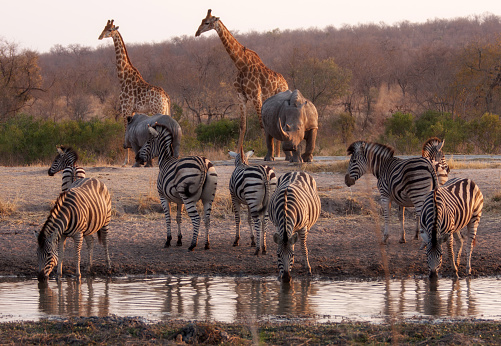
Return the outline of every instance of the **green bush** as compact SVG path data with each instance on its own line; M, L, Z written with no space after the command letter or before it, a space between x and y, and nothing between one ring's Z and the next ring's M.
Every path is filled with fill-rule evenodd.
M211 144L217 146L227 146L233 140L238 139L239 131L239 124L236 120L222 119L221 120L215 121L209 124L202 124L198 125L195 131L198 141L204 144Z
M482 152L490 154L498 153L501 147L501 123L499 115L489 113L485 113L481 118L473 120L470 124L470 131L472 139L474 139L476 144Z
M70 120L59 122L38 119L25 115L19 115L0 125L0 160L2 164L20 164L47 163L56 156L56 145L65 145L72 146L78 153L83 163L95 162L97 160L106 160L112 162L123 155L123 140L124 132L122 123L108 119L104 120L94 119L87 121L78 121Z

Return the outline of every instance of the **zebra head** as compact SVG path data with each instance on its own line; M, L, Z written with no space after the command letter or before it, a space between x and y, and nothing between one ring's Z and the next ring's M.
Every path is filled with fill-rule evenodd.
M287 188L284 191L284 199L283 210L279 215L279 226L276 233L274 233L273 240L278 246L277 251L279 274L278 279L285 283L291 282L291 272L294 261L294 246L299 237L297 232L293 232L295 221L293 214L288 214L287 199Z
M160 124L155 123L154 127L148 124L149 135L150 134L148 139L138 152L136 156L136 161L141 164L143 164L157 156L159 157L159 162L165 158L169 158L173 156L172 139L173 141L172 135L168 129L164 126Z
M443 240L441 237L439 224L442 217L442 209L437 202L437 191L433 190L433 200L428 202L432 202L432 208L428 208L428 215L423 215L421 219L425 218L425 231L427 235L427 249L426 247L427 260L429 271L429 277L435 280L438 276L438 270L440 269L442 262L442 244Z
M248 159L254 154L254 150L251 150L244 154L243 155L243 151L241 148L241 153L237 153L229 150L228 153L229 155L235 159L235 167L239 166L241 164L248 165Z
M352 155L349 162L348 171L345 177L345 184L349 187L355 184L356 180L357 180L367 171L368 167L368 158L366 154L366 149L367 143L363 141L358 141L351 144L347 150L348 155Z
M60 146L62 147L56 147L58 153L48 171L48 176L52 176L58 172L68 167L74 166L78 159L78 155L75 150L70 147Z
M38 246L37 250L38 268L38 273L37 277L39 282L44 282L48 280L49 276L53 269L58 263L58 257L57 244L59 240L56 236L57 232L53 232L49 231L50 225L49 220L43 227L41 231L38 235Z

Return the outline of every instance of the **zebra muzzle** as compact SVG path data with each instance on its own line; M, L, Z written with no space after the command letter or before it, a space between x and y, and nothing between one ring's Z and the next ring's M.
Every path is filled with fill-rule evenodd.
M346 173L345 178L345 184L349 187L355 184L355 179L351 178L348 173L347 175Z

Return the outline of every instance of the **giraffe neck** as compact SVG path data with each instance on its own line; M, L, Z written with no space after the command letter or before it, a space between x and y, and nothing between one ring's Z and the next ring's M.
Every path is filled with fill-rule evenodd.
M238 70L242 70L243 68L247 67L250 62L247 58L246 50L249 51L248 49L238 42L235 38L224 25L220 20L215 29L219 36L227 52L230 56Z
M125 44L124 43L121 34L116 30L112 36L114 42L117 64L117 69L118 77L121 83L125 83L126 79L131 78L131 76L136 76L132 79L142 79L140 74L130 61Z

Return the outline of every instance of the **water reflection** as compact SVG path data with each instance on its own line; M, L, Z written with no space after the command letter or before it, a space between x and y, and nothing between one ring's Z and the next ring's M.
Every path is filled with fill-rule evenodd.
M417 279L394 280L377 282L296 280L288 284L282 284L273 278L187 277L141 279L96 279L88 278L82 281L66 279L59 282L51 281L46 285L37 286L35 280L24 281L0 280L0 321L19 320L36 320L43 317L58 316L106 316L112 314L123 316L140 316L153 320L163 320L175 318L222 321L226 322L241 321L250 322L266 319L277 320L284 318L302 318L313 319L321 322L347 319L379 322L391 319L428 317L433 318L480 317L488 319L499 319L501 308L499 279L494 278L480 279L448 280L444 279L433 282Z

